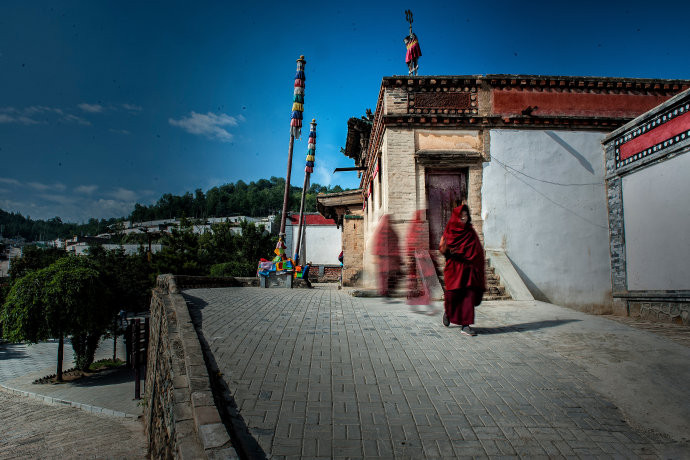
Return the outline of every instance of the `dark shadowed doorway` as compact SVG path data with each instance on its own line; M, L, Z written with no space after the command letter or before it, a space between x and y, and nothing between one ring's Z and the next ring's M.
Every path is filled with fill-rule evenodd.
M430 250L434 250L438 248L445 226L450 218L453 207L458 205L467 198L467 168L457 170L427 171L426 178L426 188L428 209L427 210L427 219L429 223Z

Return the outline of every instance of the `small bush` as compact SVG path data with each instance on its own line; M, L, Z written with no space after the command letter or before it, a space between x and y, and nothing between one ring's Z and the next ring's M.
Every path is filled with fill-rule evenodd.
M244 277L255 276L257 268L255 263L243 261L230 261L232 262L221 263L210 266L210 275L216 277Z

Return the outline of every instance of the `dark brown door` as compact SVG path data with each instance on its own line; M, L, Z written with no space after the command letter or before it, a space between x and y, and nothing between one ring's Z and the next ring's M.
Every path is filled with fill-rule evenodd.
M453 206L459 205L467 196L467 169L463 170L443 171L432 171L427 173L426 181L428 209L427 212L427 217L429 224L430 249L434 250L438 249L441 237L452 212Z

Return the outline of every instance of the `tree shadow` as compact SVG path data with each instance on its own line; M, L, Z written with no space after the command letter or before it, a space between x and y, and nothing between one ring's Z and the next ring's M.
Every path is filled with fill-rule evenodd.
M573 322L579 322L579 319L565 319L561 320L547 320L509 325L498 327L472 327L479 334L489 335L516 332L523 332L558 326L561 325Z
M205 362L210 378L214 401L223 422L241 458L263 460L268 457L248 428L245 421L239 412L237 404L227 384L224 379L206 338L203 334L203 317L202 310L209 304L204 300L183 292L181 293L187 304L190 317L195 328L202 348ZM273 430L262 430L269 434L273 434Z
M22 344L12 344L8 343L0 345L0 360L22 359L28 356L27 350L23 349L24 345Z
M134 370L125 366L112 369L105 369L97 372L91 373L71 382L74 386L85 387L91 387L113 385L134 382Z

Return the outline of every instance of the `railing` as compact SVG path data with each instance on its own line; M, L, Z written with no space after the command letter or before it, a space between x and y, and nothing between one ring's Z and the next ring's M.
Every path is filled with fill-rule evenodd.
M149 340L149 317L145 318L136 318L130 319L127 328L125 337L126 337L127 366L133 369L135 381L135 399L141 399L141 382L142 376L146 374L147 356ZM142 375L142 366L145 369Z

